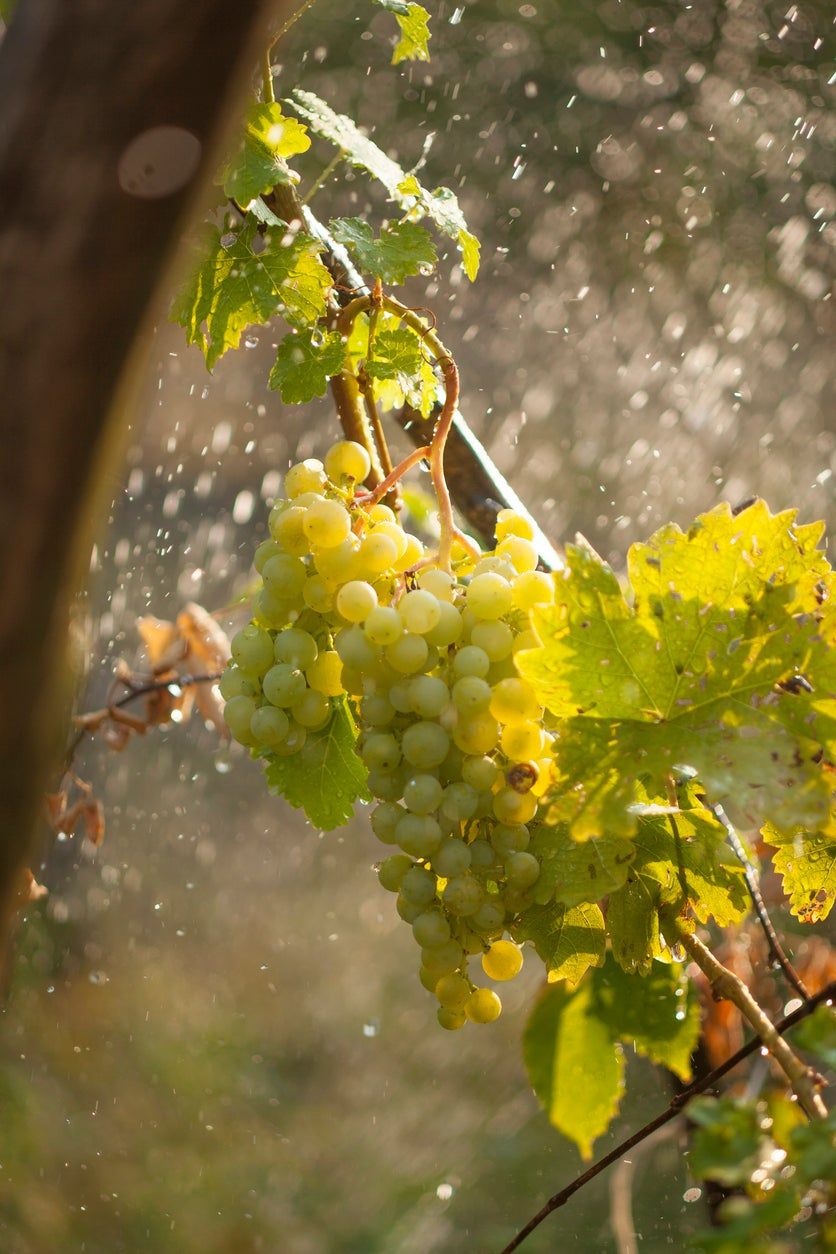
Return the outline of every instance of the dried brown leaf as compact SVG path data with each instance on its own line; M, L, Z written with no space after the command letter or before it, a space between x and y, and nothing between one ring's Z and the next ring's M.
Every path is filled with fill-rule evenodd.
M212 672L223 670L230 658L230 645L226 634L210 613L197 603L189 602L177 617L176 625L183 639L187 642L191 656L202 664L205 669Z

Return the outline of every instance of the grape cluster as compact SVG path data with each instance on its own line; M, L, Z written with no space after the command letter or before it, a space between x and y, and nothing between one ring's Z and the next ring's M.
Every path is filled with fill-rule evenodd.
M553 579L540 571L528 521L509 510L499 513L495 550L476 559L454 546L452 573L440 568L418 539L402 530L393 511L382 503L367 504L357 490L369 472L368 455L357 443L341 442L328 451L324 464L310 459L290 468L285 483L287 498L274 506L269 521L271 538L259 546L254 561L263 581L252 622L232 639L232 664L220 683L232 736L250 748L288 756L300 751L308 734L328 724L335 700L349 698L360 730L357 749L368 771L369 789L378 802L370 820L377 838L396 850L379 865L380 884L397 895L398 914L409 923L421 951L420 980L439 1000L438 1021L447 1029L494 1021L501 1012L501 1000L491 988L475 987L468 973L471 957L480 954L483 971L493 982L511 979L522 969L523 952L506 934L529 903L541 866L528 848L541 797L550 785L551 735L543 723L544 711L514 665L515 652L534 645L528 611L554 598Z

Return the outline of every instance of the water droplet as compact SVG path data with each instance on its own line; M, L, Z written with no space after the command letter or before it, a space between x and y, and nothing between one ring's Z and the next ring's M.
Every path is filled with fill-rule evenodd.
M683 1195L683 1200L687 1203L693 1203L699 1200L702 1195L702 1190L698 1187L694 1187L687 1189Z
M437 1187L436 1192L438 1198L443 1201L447 1201L452 1197L454 1190L452 1185L448 1182L444 1182Z
M103 985L109 983L109 977L105 972L98 970L89 972L88 981L94 985Z
M375 1020L372 1020L363 1024L363 1035L367 1038L373 1038L378 1035L380 1028L379 1021Z

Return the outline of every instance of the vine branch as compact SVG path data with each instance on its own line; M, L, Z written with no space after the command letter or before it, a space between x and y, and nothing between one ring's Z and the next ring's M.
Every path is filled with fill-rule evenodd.
M692 1098L714 1087L727 1074L761 1047L760 1037L754 1037L723 1063L689 1085L674 1097L667 1108L608 1152L561 1190L554 1194L503 1249L499 1254L510 1254L521 1246L524 1241L548 1216L566 1204L574 1194L630 1150L648 1138L657 1130L677 1117ZM802 1006L773 1025L775 1033L781 1035L811 1014L819 1004L832 1002L836 996L836 981L831 981Z

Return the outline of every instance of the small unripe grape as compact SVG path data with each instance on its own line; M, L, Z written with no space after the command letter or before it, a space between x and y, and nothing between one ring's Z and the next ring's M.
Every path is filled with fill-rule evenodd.
M370 820L373 833L384 843L389 844L395 843L395 832L397 824L404 814L403 808L395 803L384 801L372 811Z
M343 692L342 677L343 664L337 652L332 650L326 650L319 654L315 661L310 664L305 673L308 685L313 689L327 696L338 696Z
M435 875L419 866L413 866L404 876L401 888L403 895L409 900L421 905L426 906L436 898L436 879Z
M543 717L543 710L529 686L522 680L508 677L495 685L491 698L490 709L493 716L503 723L537 723Z
M422 636L436 626L440 619L441 613L438 599L429 592L420 589L416 589L405 594L399 602L397 608L407 631Z
M493 848L500 857L505 858L513 853L526 849L530 842L530 833L525 825L518 823L513 824L497 823L490 833L490 842Z
M512 589L508 581L498 574L487 572L473 577L467 589L467 607L480 620L498 620L511 610L513 602Z
M435 994L442 1006L452 1010L461 1010L471 994L471 985L465 976L457 973L451 973L440 977L435 987Z
M232 636L231 647L232 657L242 672L252 675L262 675L273 664L273 641L268 632L251 623Z
M482 957L482 967L489 978L498 981L506 981L514 978L521 971L523 964L523 951L510 940L499 940L494 942Z
M473 991L465 1005L465 1013L467 1018L478 1024L486 1024L494 1021L501 1015L502 1005L500 999L493 990L480 988Z
M408 547L408 536L396 522L387 520L375 524L369 535L384 535L391 539L397 550L396 568L399 560L406 554Z
M317 729L324 726L331 716L331 707L330 702L326 696L310 688L292 706L293 716L300 725L311 730Z
M278 756L288 757L296 755L305 745L307 737L307 730L291 719L289 732L284 741L280 744L272 746L272 752Z
M438 981L438 977L437 973L432 972L422 965L419 969L419 979L423 987L428 991L434 994L435 990L435 986Z
M458 650L453 660L453 672L458 678L472 676L483 678L487 675L490 665L490 659L485 651L472 644Z
M503 729L500 738L500 746L507 757L512 761L526 761L539 757L543 747L543 739L540 727L535 723L525 722L507 724Z
M441 844L442 834L438 822L430 816L407 813L397 824L395 835L396 842L403 851L413 857L420 858L431 857Z
M302 598L306 606L320 614L328 616L335 607L335 586L318 574L315 574L306 579L302 592Z
M450 939L450 927L445 917L436 911L428 911L419 915L413 924L413 933L418 944L423 948L431 949L441 945Z
M510 584L516 579L517 573L510 560L496 554L489 554L480 559L475 566L472 572L471 578L475 578L484 574L498 575Z
M465 1025L466 1021L466 1016L462 1012L442 1006L437 1010L437 1020L440 1026L446 1030L454 1031L462 1029Z
M227 701L236 696L256 697L260 690L260 686L257 680L253 677L246 676L237 666L231 664L223 674L219 682L219 690L223 699Z
M307 511L300 507L294 506L277 512L275 507L271 512L268 523L272 538L279 544L284 552L299 557L305 556L309 551L310 545L304 526Z
M440 601L452 602L455 589L455 578L447 572L437 567L431 567L418 572L417 579L418 587L430 593Z
M255 551L253 563L255 570L260 574L267 561L272 557L282 553L280 546L271 538L260 543L257 547Z
M257 709L254 699L248 696L240 695L231 697L226 703L224 709L224 719L228 728L236 740L245 740L251 737L251 720Z
M389 692L389 699L398 713L403 714L407 714L413 712L410 690L408 680L404 680L391 685Z
M404 802L412 813L423 815L433 813L440 805L443 795L443 790L439 781L433 776L425 774L419 774L410 778L404 786L403 795Z
M480 932L491 934L501 929L505 920L505 911L495 899L489 899L482 904L478 910L468 921L470 926Z
M304 514L303 527L304 533L311 545L324 549L336 547L349 537L351 527L349 514L340 502L319 497L307 507Z
M328 451L325 458L325 471L332 482L339 485L344 477L361 484L370 473L371 463L369 455L363 446L353 441L341 441L334 444Z
M355 536L350 535L333 547L324 547L316 548L313 553L313 560L317 573L330 583L340 585L360 575L359 562L359 542Z
M336 596L336 608L343 618L352 623L360 623L366 620L371 612L377 607L378 598L375 589L367 581L353 580L346 583L341 587Z
M375 523L387 522L393 524L397 524L397 517L394 511L388 506L379 501L369 509L367 513L370 522Z
M368 787L373 796L388 802L396 802L400 800L403 792L404 778L400 771L389 773L377 770L371 770L368 775ZM401 814L405 813L401 809Z
M280 553L267 560L261 573L265 584L278 595L290 600L299 598L307 577L307 569L301 558L285 553Z
M270 627L274 629L280 629L286 626L296 615L296 604L283 598L272 588L266 585L258 594L255 600L256 616Z
M463 760L461 771L463 780L479 792L488 791L492 788L499 775L499 769L492 759L482 756L477 757L467 757Z
M425 911L423 907L409 901L399 893L396 904L396 908L399 915L406 923L413 924L418 917Z
M402 573L408 570L422 560L424 553L424 548L420 540L411 534L407 534L405 548L395 564L394 569L397 573Z
M368 673L374 665L377 659L376 650L366 637L362 628L356 625L339 630L335 640L335 648L344 665L354 668L362 672Z
M439 946L432 948L425 948L422 952L422 966L428 971L433 973L437 982L440 976L457 970L462 964L464 960L464 952L461 946L457 941L450 939Z
M322 464L319 460L311 458L291 466L285 477L284 484L285 491L288 497L293 498L297 497L304 493L320 493L326 485L326 476Z
M363 572L369 575L379 575L391 569L397 561L399 555L398 548L391 537L378 531L373 531L361 540L359 551L359 562Z
M364 697L361 703L361 719L364 725L383 728L390 725L396 716L396 711L387 698L381 694L371 694Z
M404 633L397 641L385 648L385 658L395 670L402 674L414 674L426 667L428 658L428 647L424 638L420 635Z
M432 719L437 718L447 706L450 700L450 693L444 681L438 677L427 675L419 675L410 681L409 690L413 709L421 718Z
M531 541L534 536L534 530L530 520L511 509L501 509L497 516L495 532L497 541L501 542L506 536L515 535Z
M460 711L467 715L487 710L491 701L492 691L490 685L483 679L474 675L459 678L453 686L451 693L452 701Z
M486 870L494 866L496 861L496 856L493 850L486 840L477 839L468 846L471 857L471 865L474 871L481 872Z
M509 885L516 889L523 890L534 884L540 875L540 864L534 856L527 852L517 852L510 855L505 862L506 877Z
M265 675L262 684L264 695L271 704L280 707L290 707L303 695L306 689L306 683L304 675L290 664L286 663L280 663L273 666Z
M413 765L423 770L438 766L445 758L450 746L449 737L442 727L435 723L427 722L418 722L405 730L402 739L403 756Z
M387 773L393 771L401 761L401 749L396 738L392 734L375 732L370 735L363 741L360 755L365 765L370 769Z
M477 622L473 627L470 634L471 644L480 648L486 653L490 661L494 663L502 661L511 654L514 639L512 631L506 623L496 622Z
M500 823L525 824L531 821L537 813L538 805L537 798L529 792L521 794L512 788L506 786L498 791L493 797L493 812Z
M458 748L467 755L476 755L489 753L496 747L499 735L499 724L486 712L460 721L454 730L453 735L454 741Z
M444 841L438 850L433 856L433 868L439 876L449 879L454 877L463 875L471 866L471 852L467 844L462 840L453 838Z
M459 610L453 605L444 601L438 601L440 614L437 624L425 634L425 638L429 644L439 649L444 648L456 643L462 636L464 628L462 616Z
M250 724L251 733L259 743L270 747L284 743L290 730L290 720L283 710L270 705L266 705L259 708L253 713Z
M517 572L522 573L535 571L538 563L538 556L536 548L532 542L521 537L515 536L508 536L498 543L496 550L497 555L507 558Z
M476 879L471 876L464 875L452 878L448 881L443 893L444 904L452 914L463 917L475 914L484 901L485 896L484 891Z
M274 657L276 662L288 662L302 670L307 670L316 660L318 651L315 639L307 632L299 628L289 628L279 632L274 641Z
M518 576L513 585L513 594L514 606L523 611L529 611L536 605L542 605L551 604L554 600L554 585L553 578L546 573L532 570Z
M456 822L465 822L475 814L478 802L478 795L472 786L460 781L450 784L445 790L441 810L444 816Z
M406 875L410 872L414 865L411 859L401 853L387 858L379 865L378 878L382 887L388 891L395 892L399 891Z
M371 643L378 646L385 646L393 644L402 636L404 630L402 620L396 609L389 606L377 606L371 610L364 623L364 632Z

